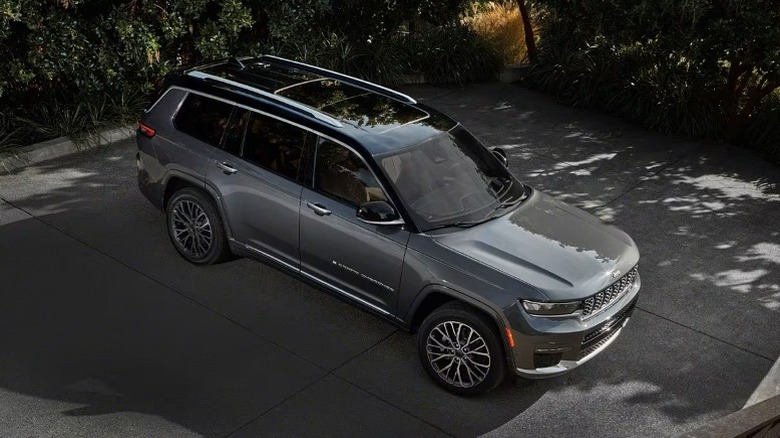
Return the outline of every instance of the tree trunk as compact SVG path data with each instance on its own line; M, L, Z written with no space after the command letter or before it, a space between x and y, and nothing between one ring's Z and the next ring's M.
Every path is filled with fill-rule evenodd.
M531 63L536 63L538 59L533 30L529 14L525 4L525 0L517 0L518 5L524 30L524 37L527 50L528 58Z

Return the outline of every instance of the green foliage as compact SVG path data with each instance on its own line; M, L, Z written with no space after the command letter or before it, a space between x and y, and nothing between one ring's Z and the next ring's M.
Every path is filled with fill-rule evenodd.
M503 66L502 58L487 41L483 39L470 28L460 24L456 24L448 26L434 27L421 32L412 33L407 38L404 45L411 67L413 71L423 73L428 81L432 83L453 83L457 84L494 78Z
M3 114L0 114L0 154L6 151L21 145L19 135L19 130L7 116Z
M28 143L62 135L71 137L90 136L104 127L135 122L145 100L167 74L180 68L215 59L251 54L269 53L278 54L388 84L395 84L408 72L423 72L436 82L457 83L489 77L498 69L495 58L480 37L457 23L468 0L157 0L153 2L141 0L0 0L0 53L4 54L4 69L0 70L0 105L18 110L6 111L0 137L2 144Z
M774 93L767 98L757 113L758 115L752 120L750 125L746 129L744 137L745 143L755 148L767 152L776 161L780 164L780 121L780 95Z
M529 82L554 93L562 101L571 105L604 108L640 122L649 128L690 137L712 136L737 141L744 139L746 130L767 106L762 103L780 84L780 4L761 0L618 0L587 2L574 2L563 0L542 0L540 55L539 63L533 67Z
M271 39L285 43L292 43L303 36L318 35L322 33L322 29L318 29L317 23L323 23L326 15L329 11L329 0L291 0L287 1L271 2L266 10L268 17L268 34Z

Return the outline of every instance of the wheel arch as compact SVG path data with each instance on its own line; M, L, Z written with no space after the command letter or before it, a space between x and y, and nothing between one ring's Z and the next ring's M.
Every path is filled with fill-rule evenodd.
M163 200L162 207L164 212L167 210L168 202L174 193L183 188L192 187L197 189L203 192L210 197L218 211L226 234L229 240L232 239L233 235L223 206L221 197L218 191L203 181L191 175L173 170L167 173L164 181Z
M440 285L430 285L420 292L407 313L405 319L408 323L409 331L416 332L427 316L437 308L449 302L459 302L486 316L492 324L496 334L501 341L506 357L511 360L510 347L504 327L509 327L508 322L503 318L503 313L497 312L494 308L479 300L450 288Z

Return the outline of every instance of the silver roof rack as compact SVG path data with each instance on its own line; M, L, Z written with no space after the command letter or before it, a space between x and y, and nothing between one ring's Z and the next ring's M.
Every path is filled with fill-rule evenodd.
M366 90L375 92L409 104L417 104L416 100L405 94L364 80L351 76L315 66L271 55L262 55L259 59L266 59L294 66L300 70L312 73L319 74L328 78L335 79L348 84L353 85Z
M218 82L251 92L281 103L313 117L335 127L343 127L342 123L330 116L316 109L285 97L264 91L255 87L212 74L196 70L191 70L186 73L188 76L199 79Z

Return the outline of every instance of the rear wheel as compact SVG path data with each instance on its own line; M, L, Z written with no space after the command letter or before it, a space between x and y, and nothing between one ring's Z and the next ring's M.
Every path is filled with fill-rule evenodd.
M214 264L223 261L229 257L230 252L221 219L217 210L210 198L200 190L188 187L174 193L167 205L167 225L170 238L178 252L188 261L195 264Z
M449 391L461 395L477 395L493 389L504 379L506 370L503 349L490 320L483 314L461 303L451 302L433 311L422 323L417 337L418 351L423 367L434 381Z

